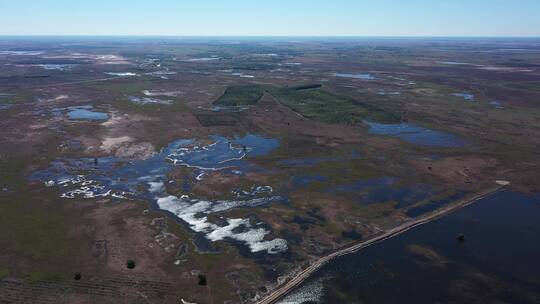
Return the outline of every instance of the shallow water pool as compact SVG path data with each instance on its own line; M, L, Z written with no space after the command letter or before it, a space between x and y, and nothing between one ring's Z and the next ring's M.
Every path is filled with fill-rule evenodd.
M371 75L372 74L364 73L355 74L349 73L334 73L335 78L336 77L351 78L365 80L376 80L377 78Z
M443 147L459 147L464 146L466 142L455 135L422 127L407 123L391 124L387 124L363 121L369 126L369 133L377 135L384 135L397 137L407 142L420 146Z
M110 117L107 113L102 112L94 111L91 106L87 107L77 107L69 109L67 113L68 119L73 120L89 120L93 121L102 120L106 120Z

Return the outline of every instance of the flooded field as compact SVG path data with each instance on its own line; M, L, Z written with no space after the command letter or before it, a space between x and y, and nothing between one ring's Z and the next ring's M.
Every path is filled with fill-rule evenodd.
M408 123L390 124L386 124L371 122L365 122L369 127L369 131L371 134L382 135L397 137L409 143L422 146L441 147L461 147L467 143L463 140L454 135L413 125Z
M67 71L71 70L77 66L78 65L72 64L38 64L39 67L45 70L50 70Z
M405 186L399 186L399 179L392 177L383 177L379 178L355 181L351 183L341 184L330 187L327 191L331 193L338 194L348 193L354 196L355 201L361 204L371 204L391 201L396 203L396 208L403 208L422 201L434 195L432 187L428 185L424 184Z
M371 75L372 74L364 73L355 74L349 73L334 73L335 78L336 77L349 78L364 80L376 80L377 78Z
M470 93L453 93L452 95L456 97L458 97L464 99L466 101L474 101L475 99L475 95Z
M137 76L137 74L132 72L106 72L105 74L113 76L128 77L133 76Z
M190 180L196 184L208 171L224 170L230 174L237 175L253 168L249 161L243 158L265 155L279 146L279 141L255 135L247 135L232 139L216 136L210 137L210 144L199 144L193 140L179 140L170 144L159 153L147 159L132 161L127 161L114 157L71 159L59 159L54 161L48 169L34 173L31 179L43 181L47 187L56 187L63 198L76 199L110 198L117 199L141 199L149 202L151 207L168 212L181 221L194 232L204 234L206 238L212 242L229 239L238 241L248 246L252 252L266 251L271 254L287 251L287 244L285 240L277 238L267 240L266 235L271 233L261 221L253 221L248 218L226 218L218 216L220 223L212 223L207 216L236 208L260 207L272 203L286 202L286 198L275 194L270 186L254 185L249 189L230 189L234 199L212 201L205 198L195 198L186 194L178 197L167 193L167 186L176 181L168 179L167 175L176 166L196 168Z
M278 303L304 304L311 303L432 303L440 302L481 303L495 302L518 303L536 303L540 297L540 271L536 258L540 253L540 243L537 237L540 231L537 223L540 219L540 195L528 195L505 191L494 195L444 218L412 230L400 236L365 249L357 253L338 258L322 268L316 275L296 291ZM464 242L456 239L460 233L465 236Z
M470 63L461 62L451 61L437 61L437 63L445 65L470 65Z
M0 103L0 110L5 110L10 108L14 105L7 103Z
M96 121L100 121L109 119L109 115L107 113L94 110L93 106L89 105L83 106L75 106L64 108L56 108L52 110L55 115L66 115L69 120L79 120Z

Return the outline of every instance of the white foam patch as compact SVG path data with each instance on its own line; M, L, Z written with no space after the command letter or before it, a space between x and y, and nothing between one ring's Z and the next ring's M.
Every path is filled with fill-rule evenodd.
M255 76L247 74L239 73L232 73L232 75L241 77L242 78L254 78Z
M157 77L164 79L170 79L166 76L172 75L176 75L177 73L177 72L165 70L166 71L157 71L145 73L144 75L152 76Z
M297 66L302 65L302 63L298 62L288 62L283 64L288 65Z
M102 185L98 182L92 179L88 179L83 175L77 175L77 176L68 178L60 179L56 182L52 180L46 181L44 184L49 187L56 185L63 187L75 188L76 189L69 190L61 194L61 197L70 199L79 198L89 199L93 198L108 197L112 197L117 198L126 199L132 194L124 191L114 191Z
M201 152L208 151L212 150L216 145L217 147L218 142L214 142L208 145L200 146L196 145L191 147L183 147L176 150L169 154L166 159L176 165L180 165L201 170L205 170L212 171L221 170L227 167L212 167L200 165L190 164L190 162L196 163L203 159L207 157L205 154L201 154ZM250 148L245 148L237 147L229 142L229 154L225 155L231 155L231 158L220 160L216 160L216 164L224 164L233 161L237 160L241 160L248 155L245 153L250 151Z
M205 173L204 171L200 173L196 176L196 180L199 181L203 180L206 175L206 171Z
M324 294L324 287L323 283L324 279L321 279L314 282L309 283L295 291L276 303L277 304L291 304L314 303L321 303L321 300Z
M168 211L186 223L193 231L202 233L209 240L213 242L227 240L237 241L246 245L253 252L266 252L270 254L276 254L288 250L287 242L283 239L270 237L271 231L261 222L256 223L252 220L243 218L225 218L219 214L220 223L210 222L209 214L224 212L236 208L252 208L284 201L283 197L275 195L271 186L257 185L252 186L250 190L236 189L231 191L234 199L211 201L193 198L187 195L180 196L168 195L165 183L174 181L168 180L165 172L170 167L160 158L152 159L150 164L146 164L140 168L127 166L118 176L113 174L100 176L99 168L94 167L99 163L96 159L94 166L88 164L88 168L84 167L85 161L64 162L53 165L54 172L39 172L45 176L42 180L47 187L57 186L61 191L61 197L73 199L109 198L146 199L154 200L160 209ZM242 159L246 154L248 147L233 144L229 142L216 142L206 145L193 145L193 140L185 140L177 142L173 153L164 159L183 165L193 162L198 162L212 164L228 162L232 159ZM217 168L204 168L197 176L197 180L201 179L212 170L221 170L225 166ZM71 175L74 170L88 170L92 169L92 175ZM115 160L105 159L103 164L107 170L110 164L114 164ZM214 156L218 159L206 159ZM56 176L51 180L51 173ZM165 153L164 149L159 153ZM145 186L140 189L139 185Z
M162 192L165 190L165 187L163 182L148 182L149 188L149 192L153 193L157 193Z
M128 96L129 100L134 103L143 105L146 104L158 104L169 105L173 103L173 101L171 100L166 100L154 98L146 97L142 97L142 98L134 96Z
M78 65L74 64L38 64L35 66L37 66L45 70L51 70L66 71L70 70L74 67Z
M247 245L252 253L264 251L270 254L276 254L288 250L287 242L283 239L276 238L271 240L263 239L271 232L261 227L253 227L249 220L240 218L227 219L227 225L221 226L215 224L208 221L207 214L224 211L235 208L242 207L250 207L268 203L278 197L260 198L242 201L218 201L214 203L209 201L199 201L190 199L188 196L178 197L171 195L165 197L157 198L157 204L159 208L170 212L190 225L191 229L197 232L205 233L207 239L214 242L224 240L228 238L242 242ZM242 228L240 232L234 232L238 228Z
M56 59L84 59L93 61L98 64L107 65L114 65L131 64L125 57L119 55L111 54L98 54L76 53L69 53L67 54L53 55L43 56L43 58Z
M106 72L105 74L113 76L127 77L136 76L138 75L136 73L128 72Z
M44 54L44 52L42 51L0 51L0 55L6 55L25 56L35 56Z
M153 97L158 96L175 97L186 93L182 91L159 91L143 90L142 93L146 96Z
M181 61L188 62L206 62L211 61L218 60L221 58L219 57L204 57L200 58L192 58L183 60Z

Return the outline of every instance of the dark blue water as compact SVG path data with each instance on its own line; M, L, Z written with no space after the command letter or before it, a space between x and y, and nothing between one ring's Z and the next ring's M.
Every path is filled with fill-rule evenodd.
M277 139L270 138L266 138L261 136L251 134L249 135L235 138L233 142L234 144L247 146L249 149L249 155L254 157L266 155L281 145Z
M460 192L452 195L446 198L437 200L432 200L425 204L409 209L406 214L410 217L417 217L433 211L453 201L457 201L465 196L465 193Z
M419 146L438 147L460 147L465 145L467 142L454 135L440 131L433 130L417 126L408 123L388 124L370 122L364 121L369 127L369 133L377 135L384 135L397 137L405 141Z
M443 218L409 231L402 235L367 248L357 253L336 259L324 267L281 303L415 303L540 303L540 194L529 195L505 191L493 195ZM458 242L455 236L462 233L466 236L466 242Z

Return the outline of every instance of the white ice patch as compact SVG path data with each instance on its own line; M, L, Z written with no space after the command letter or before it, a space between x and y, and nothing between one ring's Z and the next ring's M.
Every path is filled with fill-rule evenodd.
M106 72L105 74L113 76L126 77L137 76L137 74L136 73L128 72Z
M146 96L153 97L158 96L175 97L181 95L186 93L182 91L170 91L166 92L162 91L157 91L143 90L142 93Z
M103 197L111 197L125 199L132 193L121 191L112 190L104 186L97 181L91 179L87 179L85 175L76 175L78 176L62 178L57 181L50 180L43 183L48 187L56 185L65 188L71 188L71 189L61 194L60 197L69 199L80 198L87 199Z
M243 146L244 147L237 146L230 143L226 144L226 151L220 151L220 149L224 149L223 142L216 142L202 146L197 145L189 147L182 147L169 154L166 159L174 164L194 168L201 170L214 171L227 168L227 163L243 159L251 149L251 148ZM216 155L209 156L214 153Z
M157 77L164 79L170 79L166 76L172 75L176 75L177 73L177 72L165 70L166 71L157 71L145 73L144 75L152 76Z
M164 191L165 189L164 183L162 182L148 182L149 188L149 192L152 193L159 193Z
M67 53L69 54L51 55L47 56L43 56L43 58L54 59L84 59L93 61L97 64L109 65L113 65L130 64L130 62L124 57L119 55L109 54L98 54L76 53Z
M197 232L205 233L207 239L214 242L227 239L227 238L239 241L249 246L252 253L264 251L270 254L275 254L286 251L288 247L286 240L277 238L270 240L264 240L265 236L271 232L261 227L255 227L250 223L249 219L236 218L232 219L227 219L227 225L222 226L209 222L207 215L212 213L225 211L233 208L258 206L280 198L278 197L262 198L258 198L242 201L219 201L215 202L205 201L199 201L191 199L188 196L178 197L171 195L156 199L159 208L170 212L190 225L191 229ZM241 228L240 232L234 231Z
M283 64L287 65L296 66L302 65L302 63L298 62L288 62Z
M200 58L192 58L183 60L181 61L188 62L206 62L211 61L218 60L221 58L219 57L204 57Z
M256 76L240 73L232 73L232 75L241 77L242 78L253 78Z
M38 64L35 66L37 66L45 70L51 70L66 71L71 70L74 66L75 68L76 64Z
M461 62L451 61L436 61L437 64L450 65L470 65L470 63Z
M196 177L196 180L199 181L203 180L204 176L205 178L206 172L202 171L204 172L199 173Z
M323 283L324 279L321 279L314 282L309 283L288 295L284 298L275 304L291 304L314 303L320 303L322 298L324 294L324 287Z
M158 208L168 211L183 221L194 231L203 234L209 241L236 241L245 245L253 252L266 252L273 255L288 249L285 239L270 239L271 230L263 223L251 219L237 218L227 219L221 213L236 208L253 208L277 202L283 202L286 198L275 195L271 186L254 185L249 189L231 189L233 199L208 201L203 199L192 198L187 195L175 196L167 194L166 184L176 182L167 178L173 163L186 166L196 166L204 169L196 171L198 181L211 171L224 169L239 163L230 161L242 159L252 148L216 137L213 143L205 145L197 145L194 140L180 140L175 142L154 157L138 161L123 163L120 167L115 157L89 158L74 160L67 159L54 161L49 169L35 173L32 179L39 179L49 187L57 187L61 193L61 197L72 199L111 198L143 199L155 202ZM216 214L219 221L213 221L214 217L209 214Z
M35 56L44 54L44 52L42 51L0 51L0 55L6 55L25 56Z
M158 104L169 105L173 103L173 101L171 100L166 100L154 98L144 97L128 96L130 97L128 97L131 102L142 105L149 104Z
M116 55L106 54L108 55L89 55L91 59L95 60L99 64L115 65L124 64L130 64L130 63L127 59L122 56Z

